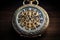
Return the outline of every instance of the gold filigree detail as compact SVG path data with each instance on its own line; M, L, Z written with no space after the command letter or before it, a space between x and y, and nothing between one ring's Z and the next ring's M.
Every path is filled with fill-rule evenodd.
M27 11L19 13L21 14L20 21L20 25L24 26L27 30L28 29L30 28L31 29L36 28L39 24L40 26L40 18L38 12L32 11L33 10L29 10Z

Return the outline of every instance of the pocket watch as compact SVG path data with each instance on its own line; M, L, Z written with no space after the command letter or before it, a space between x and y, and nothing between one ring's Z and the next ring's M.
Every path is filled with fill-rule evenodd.
M20 36L29 37L33 37L42 36L40 35L44 32L42 31L46 31L44 30L48 27L49 21L49 17L46 11L40 6L37 5L39 4L38 0L24 0L23 2L23 6L19 7L15 12L12 19L13 28L15 29ZM29 2L27 5L26 2ZM34 3L35 1L35 5Z

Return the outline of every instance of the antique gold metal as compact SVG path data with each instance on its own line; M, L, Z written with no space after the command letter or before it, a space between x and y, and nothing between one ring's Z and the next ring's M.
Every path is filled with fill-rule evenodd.
M40 6L38 6L39 2L36 0L24 0L23 2L23 6L18 8L15 12L14 16L13 17L12 23L15 30L21 35L27 37L31 37L36 36L34 37L40 36L43 31L48 27L49 21L49 17L46 11ZM28 1L29 3L30 4L25 4L25 1ZM33 4L33 2L37 2L37 4Z

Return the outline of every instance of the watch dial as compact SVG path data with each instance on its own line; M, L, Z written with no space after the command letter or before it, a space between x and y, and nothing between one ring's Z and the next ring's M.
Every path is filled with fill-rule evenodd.
M40 30L42 25L44 24L44 18L42 12L38 9L37 8L28 6L29 7L22 8L18 14L17 19L18 24L21 29L21 30L32 33L38 31L36 30Z

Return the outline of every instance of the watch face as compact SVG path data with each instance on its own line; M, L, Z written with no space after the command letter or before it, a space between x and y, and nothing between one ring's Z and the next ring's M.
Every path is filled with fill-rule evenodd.
M45 27L46 28L49 22L49 18L48 15L44 9L38 6L29 4L27 5L25 5L16 10L14 15L13 18L13 23L15 30L17 30L18 33L21 33L25 35L36 35L40 33L41 33L42 29L43 31Z

